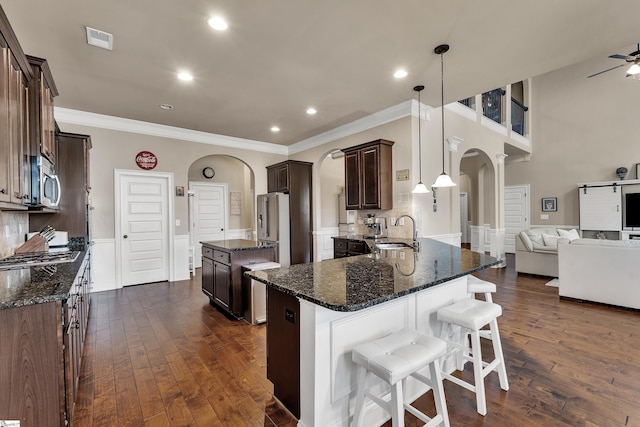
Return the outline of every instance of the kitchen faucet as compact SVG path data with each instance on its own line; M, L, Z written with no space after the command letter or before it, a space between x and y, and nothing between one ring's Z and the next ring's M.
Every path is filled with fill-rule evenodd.
M414 249L418 249L419 248L419 244L417 240L417 235L416 222L414 218L412 216L407 214L404 214L398 217L397 216L394 226L399 226L399 222L401 218L405 217L411 219L412 221L413 241L413 245Z

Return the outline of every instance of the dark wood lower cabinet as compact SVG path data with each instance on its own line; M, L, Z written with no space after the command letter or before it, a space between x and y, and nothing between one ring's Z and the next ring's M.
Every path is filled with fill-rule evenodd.
M359 255L366 254L371 252L366 242L359 240L350 239L346 238L334 238L334 258L338 258Z
M80 270L72 286L69 299L0 310L0 420L21 420L20 427L63 427L72 424L79 378L84 339L86 332L90 302L88 288L90 281L90 270L87 256L87 262Z
M268 286L267 291L267 377L274 385L274 395L296 418L300 419L300 305L298 299Z

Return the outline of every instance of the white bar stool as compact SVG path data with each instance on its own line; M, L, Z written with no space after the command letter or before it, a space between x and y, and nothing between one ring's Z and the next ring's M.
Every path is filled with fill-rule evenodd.
M442 377L469 390L476 394L477 412L482 415L486 415L486 403L484 379L490 372L494 371L498 373L501 389L507 391L509 388L505 364L497 322L497 318L502 314L502 307L494 303L467 298L438 310L437 315L438 320L443 322L442 327L441 338L445 339L451 349L459 358L458 369L462 370L463 364L459 360L468 360L473 363L474 381L473 385L444 371ZM482 360L480 337L482 336L492 341L495 358L492 362L488 363ZM457 340L449 338L449 328L454 325L462 328ZM466 342L467 330L471 336L471 350L467 347ZM486 325L490 326L489 334L481 334L481 330Z
M469 274L467 277L467 293L472 294L472 298L475 298L475 294L483 293L485 297L485 301L489 302L493 302L491 294L496 292L496 286L494 283L483 280Z
M357 427L363 427L365 398L368 397L391 414L393 427L404 427L404 413L405 409L424 422L426 427L441 425L450 427L439 363L439 358L445 354L448 345L443 340L423 334L409 328L405 328L377 340L359 345L353 349L352 359L358 366L358 388L352 426ZM404 396L405 381L410 375L433 389L437 416L430 418L409 404L404 403ZM366 383L372 373L387 383L391 385L390 400L372 394L367 388ZM429 377L416 372L427 366L429 367Z

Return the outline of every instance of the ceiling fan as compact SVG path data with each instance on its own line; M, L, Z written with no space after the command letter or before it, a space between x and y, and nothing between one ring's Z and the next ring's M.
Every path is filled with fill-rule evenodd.
M618 68L626 66L630 64L632 65L627 71L626 77L633 76L640 73L640 43L638 43L636 51L632 52L627 55L618 54L610 55L609 58L622 59L626 61L626 64L621 64L602 71L598 72L587 77L590 78Z

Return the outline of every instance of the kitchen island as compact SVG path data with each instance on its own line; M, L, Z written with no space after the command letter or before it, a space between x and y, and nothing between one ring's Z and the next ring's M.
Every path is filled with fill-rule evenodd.
M300 427L348 426L353 409L356 384L355 368L351 360L351 349L362 343L376 339L406 327L411 327L430 335L440 336L440 327L436 317L436 310L468 296L466 275L496 265L499 261L490 256L429 239L419 239L420 249L383 250L377 253L247 273L247 275L268 285L267 351L267 376L274 384L274 395L298 418ZM389 416L381 410L373 408L366 413L365 425L379 425ZM418 383L409 383L407 390L408 401L426 392ZM454 365L449 361L444 368L453 371Z
M201 241L202 247L202 290L209 298L211 303L236 318L242 318L244 310L249 303L247 294L242 292L242 266L276 260L276 253L277 243L266 244L244 239L230 239L218 241Z

